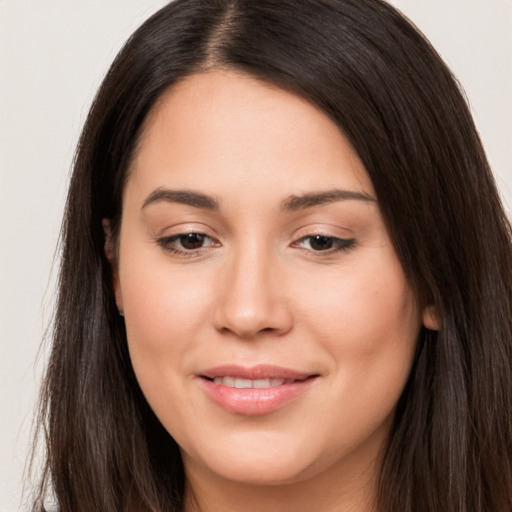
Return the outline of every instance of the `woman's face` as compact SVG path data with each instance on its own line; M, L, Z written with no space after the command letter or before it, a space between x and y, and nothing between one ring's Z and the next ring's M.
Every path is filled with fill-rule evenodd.
M389 432L395 407L409 373L422 315L387 233L372 184L360 160L334 123L304 99L239 73L215 71L191 76L164 94L149 116L131 168L124 195L115 284L118 307L124 311L129 348L135 373L145 396L160 421L180 445L187 474L254 483L288 483L358 470L360 475L372 467Z

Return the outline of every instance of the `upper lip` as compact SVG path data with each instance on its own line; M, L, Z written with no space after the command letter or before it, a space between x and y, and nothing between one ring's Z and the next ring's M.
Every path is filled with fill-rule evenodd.
M239 378L252 380L263 379L276 379L299 380L304 380L317 374L299 371L293 369L272 365L261 364L259 365L248 367L231 364L213 367L199 373L200 377L211 379L228 376Z

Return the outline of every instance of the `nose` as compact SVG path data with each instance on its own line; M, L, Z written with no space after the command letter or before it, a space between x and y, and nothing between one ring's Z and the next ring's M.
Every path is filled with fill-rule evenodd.
M247 248L225 262L225 266L219 276L217 301L215 306L214 319L215 328L220 332L227 334L231 333L239 338L249 340L265 336L278 336L290 331L294 323L289 301L286 296L285 276L280 270L275 257L263 250Z

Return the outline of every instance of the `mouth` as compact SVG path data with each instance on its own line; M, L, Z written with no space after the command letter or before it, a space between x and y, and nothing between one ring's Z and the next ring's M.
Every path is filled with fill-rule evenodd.
M214 368L203 372L198 376L203 388L216 405L231 413L249 416L267 414L281 408L305 394L318 378L320 374L306 373L280 367L262 365L250 368L235 366L226 366Z
M263 389L281 386L287 384L292 384L300 380L279 378L265 379L248 379L231 376L225 376L223 377L216 377L213 379L207 379L217 384L232 388L243 389L249 389L253 388L258 389Z

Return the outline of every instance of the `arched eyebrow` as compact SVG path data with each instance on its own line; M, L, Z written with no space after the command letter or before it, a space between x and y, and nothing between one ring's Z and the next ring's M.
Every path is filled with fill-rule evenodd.
M218 211L220 208L218 201L212 197L199 192L187 190L175 190L159 187L153 191L145 200L142 206L142 210L149 205L160 201L177 203L203 209Z
M370 202L376 202L375 198L365 192L361 192L341 189L335 189L314 193L306 193L302 195L293 195L287 198L281 203L281 211L295 211L339 201L346 200L356 200Z

